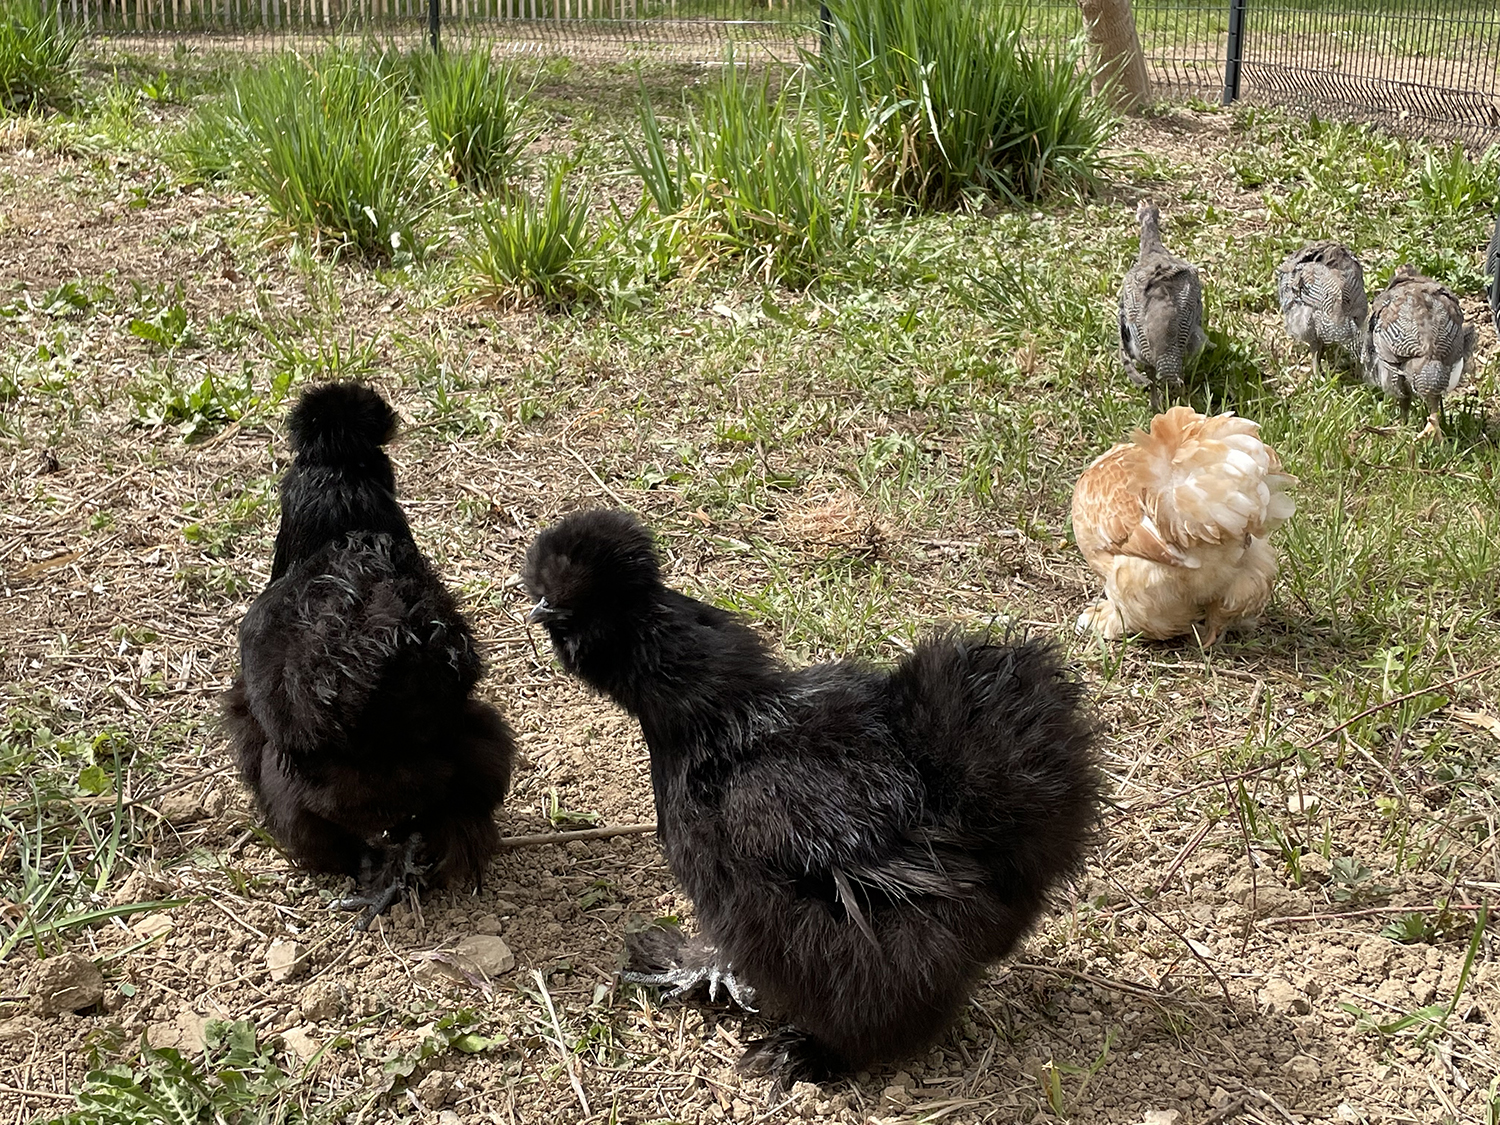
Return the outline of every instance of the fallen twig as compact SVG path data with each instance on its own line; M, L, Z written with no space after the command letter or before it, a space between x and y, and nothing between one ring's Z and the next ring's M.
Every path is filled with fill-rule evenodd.
M649 833L657 831L657 824L652 822L521 836L503 837L499 842L501 847L512 848L561 844L577 841L603 839L628 835Z
M1276 925L1300 922L1320 921L1367 916L1392 915L1415 913L1477 912L1483 908L1480 904L1449 904L1444 906L1398 906L1367 908L1348 912L1310 914L1279 917L1264 919L1263 924Z
M585 1119L592 1115L581 1085L573 1068L574 1056L568 1048L554 1004L546 985L546 979L540 970L533 969L532 973L549 1016L556 1036L552 1041L557 1049L563 1069L568 1075L570 1083L582 1109Z

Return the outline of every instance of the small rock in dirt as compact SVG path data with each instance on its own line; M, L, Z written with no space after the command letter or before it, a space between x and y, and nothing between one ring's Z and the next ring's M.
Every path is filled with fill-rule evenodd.
M155 1022L148 1025L146 1033L147 1040L155 1049L170 1048L185 1052L195 1052L203 1048L203 1033L207 1019L190 1009L183 1009L172 1019Z
M305 1063L317 1053L321 1045L311 1037L307 1028L303 1026L297 1026L282 1033L281 1037L287 1048L300 1060Z
M451 1110L443 1110L438 1117L438 1125L462 1125L462 1119L458 1114Z
M299 997L299 1002L304 1018L313 1022L320 1022L337 1018L348 1009L348 993L345 987L333 981L315 981L304 988Z
M500 937L489 934L473 934L461 940L456 949L456 953L472 962L475 968L488 979L493 979L513 969L515 965L515 957L506 943Z
M1381 938L1371 938L1361 943L1356 952L1356 959L1361 969L1374 974L1384 974L1389 962L1392 946L1389 940Z
M164 797L158 806L158 810L166 821L174 826L191 824L203 819L206 814L203 804L193 792L178 792Z
M1312 1008L1306 996L1288 981L1280 978L1272 978L1259 992L1258 997L1263 1007L1269 1011L1294 1014L1307 1014Z
M1301 1085L1312 1085L1321 1081L1322 1075L1321 1066L1317 1059L1305 1054L1299 1054L1294 1056L1282 1066L1282 1071Z
M472 922L471 929L476 934L500 936L504 931L503 924L495 914L484 914Z
M796 1108L801 1116L810 1116L816 1112L816 1107L821 1091L815 1084L803 1081L799 1081L793 1085L789 1093L792 1103Z
M449 1071L435 1070L426 1075L417 1086L416 1093L422 1104L430 1108L440 1108L452 1101L456 1093L454 1077Z
M731 1104L731 1115L735 1121L744 1121L751 1117L753 1113L751 1106L739 1099L734 1099Z
M33 1034L38 1026L37 1022L32 1016L22 1015L0 1022L0 1042L22 1039Z
M1216 1086L1207 1100L1210 1107L1216 1111L1222 1110L1231 1103L1232 1098L1228 1091L1221 1086Z
M1265 878L1253 883L1248 877L1242 876L1230 882L1225 889L1226 895L1231 899L1244 905L1259 917L1273 916L1294 913L1299 904L1296 893Z
M167 896L171 885L138 869L130 874L111 896L111 904L117 905L156 900Z
M152 913L135 923L132 928L133 932L143 939L155 937L166 933L173 929L174 924L171 918L164 914Z
M104 981L101 973L90 959L70 952L42 960L33 970L29 987L32 1008L39 1015L48 1016L91 1008L102 1001L104 993Z
M277 938L271 942L266 954L266 961L273 983L293 979L305 970L308 950L304 943Z
M1141 1125L1176 1125L1181 1112L1172 1108L1172 1110L1147 1110L1142 1119Z

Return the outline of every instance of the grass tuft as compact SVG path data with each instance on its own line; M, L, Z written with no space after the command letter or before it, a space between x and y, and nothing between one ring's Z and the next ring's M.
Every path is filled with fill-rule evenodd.
M227 96L202 110L197 124L188 130L181 151L191 170L204 178L228 177L262 196L278 219L314 241L347 245L362 256L383 261L418 254L423 247L421 227L438 198L428 176L424 147L416 135L407 108L405 80L392 56L337 45L312 56L284 55L241 76Z
M72 92L76 77L74 54L82 36L80 31L67 25L56 8L30 0L0 0L0 111L23 111L45 104L58 104Z
M1097 187L1107 164L1102 152L1116 118L1105 102L1091 95L1077 44L1041 48L1023 40L1022 12L993 15L962 0L860 0L833 3L830 45L814 66L822 74L818 99L831 126L869 154L871 183L910 205L943 210L975 197L995 197L1014 204L1032 200L1055 190L1075 191Z
M649 97L642 91L640 146L626 141L628 155L650 201L666 224L680 226L701 259L731 258L744 261L750 271L766 282L801 287L846 265L866 223L865 195L860 182L858 154L841 145L821 143L802 121L816 116L790 81L773 94L773 74L754 80L730 59L721 80L685 111L684 138L674 142L665 137Z
M463 186L494 191L513 176L529 137L520 129L527 99L514 96L516 67L494 63L487 44L461 51L421 52L412 56L420 99L432 143L444 157L451 175Z
M567 189L568 165L558 164L549 175L540 200L521 192L508 199L488 202L476 212L479 244L467 257L471 273L469 288L479 297L504 304L533 300L553 309L567 308L585 298L592 291L582 269L588 258L592 240L588 230L588 197L571 195Z

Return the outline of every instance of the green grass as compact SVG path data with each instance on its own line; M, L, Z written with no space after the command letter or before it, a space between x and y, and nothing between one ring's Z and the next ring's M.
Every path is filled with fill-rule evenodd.
M517 173L521 152L530 139L522 127L526 108L524 95L516 92L518 68L514 65L493 62L491 45L484 43L458 50L446 50L434 55L421 50L412 55L420 101L432 143L441 152L453 177L462 185L491 191L502 186Z
M1076 46L1042 46L1026 42L1020 19L990 16L962 0L864 0L832 4L833 24L830 47L816 61L823 80L817 87L830 131L848 136L856 151L868 157L867 177L911 205L942 209L985 195L1016 204L1059 190L1079 191L1099 186L1106 162L1101 152L1113 129L1113 117L1107 106L1090 94Z
M70 95L76 79L75 55L82 33L69 23L59 20L57 8L32 0L0 0L0 112L24 111L44 105L61 103Z
M867 202L860 169L860 153L818 133L799 85L772 71L757 79L730 57L719 82L702 93L685 111L681 136L673 139L663 132L652 100L642 91L639 142L625 142L630 161L660 222L681 231L690 250L700 261L733 260L764 282L801 286L846 267L867 221Z
M476 247L466 256L470 272L468 289L480 298L500 303L533 300L553 309L568 308L589 295L592 289L586 275L594 240L589 231L588 198L574 196L568 189L569 166L559 163L548 175L539 199L523 192L484 204L476 213Z
M277 218L315 243L349 247L362 256L380 260L409 258L425 248L424 222L438 199L408 107L408 85L395 56L353 46L333 46L311 55L283 55L237 79L228 95L204 108L197 123L186 134L182 151L189 169L206 178L227 177L257 193Z

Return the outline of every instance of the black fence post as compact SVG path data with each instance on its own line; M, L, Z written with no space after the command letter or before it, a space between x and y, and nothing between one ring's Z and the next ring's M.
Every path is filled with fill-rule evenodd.
M428 11L428 30L431 49L435 54L439 49L440 23L440 0L429 0Z
M819 12L819 34L820 56L828 53L830 46L832 34L832 19L830 10L826 2L820 3Z
M1244 44L1244 25L1247 0L1229 0L1229 16L1226 52L1225 78L1222 103L1228 105L1240 97L1241 72Z

